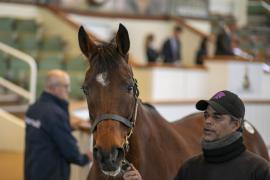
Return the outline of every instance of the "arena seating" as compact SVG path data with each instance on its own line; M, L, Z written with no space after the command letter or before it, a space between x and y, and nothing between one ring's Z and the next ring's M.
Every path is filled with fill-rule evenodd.
M81 88L84 78L84 73L88 66L87 61L80 56L76 56L66 61L65 66L66 71L70 74L71 78L71 95L72 97L76 97L76 99L81 99L83 98L83 94Z
M66 42L59 36L46 34L45 28L43 28L42 24L33 19L19 19L8 17L0 17L0 41L10 46L20 50L32 56L36 60L38 67L38 75L37 94L38 96L43 88L43 84L45 75L48 70L57 68L67 70L71 75L72 90L71 94L72 98L77 99L81 99L83 94L82 94L80 89L82 80L82 74L85 70L86 64L80 55L71 58L65 56L65 48ZM15 83L23 86L24 87L28 87L29 68L27 64L12 57L1 51L0 54L0 75L5 77Z

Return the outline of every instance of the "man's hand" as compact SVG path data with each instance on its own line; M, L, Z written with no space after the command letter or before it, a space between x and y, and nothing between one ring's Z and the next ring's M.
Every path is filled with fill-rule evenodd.
M93 153L91 151L87 151L86 154L88 157L89 161L93 161Z
M141 177L141 176L138 170L131 164L130 163L130 167L128 167L126 173L125 171L124 177L123 175L124 180L142 180Z
M78 124L78 128L85 129L90 129L91 127L91 125L89 121L80 120L82 121L78 122L77 126Z

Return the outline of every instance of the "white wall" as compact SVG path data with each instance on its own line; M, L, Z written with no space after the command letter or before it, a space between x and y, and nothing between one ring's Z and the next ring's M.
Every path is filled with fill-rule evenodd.
M23 121L24 120L19 119L16 117L8 113L1 109L0 110L0 133L1 131L0 140L0 150L9 151L19 152L23 152L24 151L24 147L25 129L25 125Z
M263 63L251 62L253 63L242 61L244 62L229 60L212 60L210 61L206 61L206 65L208 68L209 77L208 82L208 95L210 96L219 90L226 89L234 92L244 99L252 99L261 100L270 99L270 75L263 72L262 65L263 67ZM250 87L249 89L244 89L243 86L244 80L244 76L246 71L247 71Z
M205 82L207 78L207 71L203 70L192 69L172 68L154 68L153 71L153 79L152 95L153 93L152 99L153 101L158 100L164 100L187 99L194 99L202 97L205 97L205 93L207 92L207 86L202 82Z
M140 91L140 98L146 101L171 101L183 99L188 100L192 99L193 100L198 98L207 97L208 87L206 83L208 78L208 72L204 69L192 69L176 67L149 67L147 68L134 68L134 77L137 78Z
M210 97L217 92L221 90L229 90L239 95L241 98L251 100L270 100L270 74L264 73L262 68L263 64L261 63L249 62L234 60L220 60L212 60L206 61L206 69L192 68L170 67L159 66L151 67L134 67L133 69L135 78L137 78L142 100L150 101L164 101L187 100L194 100L194 99ZM250 87L248 89L244 89L243 85L244 81L244 77L246 72L247 72Z
M37 6L25 5L19 4L5 3L1 2L0 5L0 16L5 16L19 18L23 18L27 19L32 18L36 19L38 15L38 8L35 7Z

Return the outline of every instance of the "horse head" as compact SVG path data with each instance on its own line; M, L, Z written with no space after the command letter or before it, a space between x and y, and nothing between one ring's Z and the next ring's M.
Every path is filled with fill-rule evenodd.
M90 67L86 73L84 82L82 88L86 96L92 126L91 130L93 134L94 142L93 140L94 151L93 149L94 158L101 170L105 175L116 176L120 173L128 148L128 142L129 138L132 133L135 124L137 111L138 101L137 102L138 92L136 80L133 77L133 73L128 61L128 53L130 45L129 37L127 29L121 24L116 35L111 42L98 44L89 38L83 27L80 27L78 35L80 48L83 54L87 57Z

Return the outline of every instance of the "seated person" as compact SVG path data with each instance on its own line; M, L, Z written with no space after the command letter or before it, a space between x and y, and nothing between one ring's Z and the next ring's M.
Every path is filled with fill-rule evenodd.
M147 62L150 63L156 62L158 57L159 57L159 52L155 49L153 44L154 40L154 38L155 38L153 34L148 34L150 35L147 35L145 43L145 49L146 53L145 51L147 58Z

